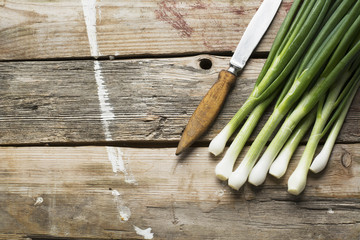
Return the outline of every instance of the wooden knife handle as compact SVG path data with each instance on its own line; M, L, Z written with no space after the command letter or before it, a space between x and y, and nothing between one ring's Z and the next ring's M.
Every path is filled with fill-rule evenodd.
M226 70L222 70L219 74L217 82L214 84L202 100L190 119L182 135L176 151L176 155L180 154L184 150L187 148L199 138L209 128L216 118L224 103L228 93L234 84L237 77L233 74Z

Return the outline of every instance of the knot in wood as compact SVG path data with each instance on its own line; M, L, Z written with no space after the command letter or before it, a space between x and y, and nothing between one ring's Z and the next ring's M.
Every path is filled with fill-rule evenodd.
M351 166L352 160L352 156L348 151L344 150L344 152L341 157L341 161L342 165L346 168L349 168Z

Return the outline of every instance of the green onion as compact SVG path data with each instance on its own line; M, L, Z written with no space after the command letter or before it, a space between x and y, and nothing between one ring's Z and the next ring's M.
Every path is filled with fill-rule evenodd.
M331 120L329 121L322 134L324 136L332 125L332 129L328 136L324 146L322 150L314 160L310 167L310 170L315 173L322 171L325 167L329 159L331 152L344 121L348 111L351 103L359 86L360 82L360 58L358 57L354 64L348 70L345 74L349 76L353 72L355 72L352 77L352 78L345 88L335 104L338 105L337 110L333 115ZM357 37L360 38L360 35ZM341 104L338 103L341 101Z
M229 185L238 190L246 180L247 176L237 176L240 174L249 174L266 143L275 129L290 109L304 92L309 85L311 81L315 79L320 69L324 68L326 64L333 67L335 62L339 61L339 56L349 47L344 43L348 43L352 38L354 34L354 28L359 26L356 20L353 24L352 20L358 15L356 11L359 11L360 1L356 8L354 7L348 15L344 17L344 20L339 23L341 27L337 26L322 45L313 55L314 56L309 62L306 67L295 81L287 94L281 102L275 109L265 125L251 146L248 152L239 167L229 178ZM288 138L297 124L316 104L319 99L327 90L336 79L341 70L352 60L358 50L356 46L349 56L343 59L334 67L338 71L334 71L330 74L325 70L315 86L308 92L306 97L296 106L295 110L291 113L291 117L287 118L285 122L275 137L276 149L272 150L271 154L267 156L266 163L271 162ZM252 178L255 185L262 180L260 175L258 181ZM266 173L269 168L261 170ZM332 75L326 79L325 75ZM269 167L270 164L263 164ZM328 63L330 57L330 62Z
M269 170L269 174L277 178L281 178L285 173L287 169L289 163L292 157L300 142L308 131L313 123L315 119L316 115L316 111L313 110L301 121L284 146L272 164Z
M346 73L340 80L337 85L333 86L327 97L326 101L321 101L318 105L318 110L314 127L313 128L309 139L307 143L303 154L297 167L294 172L290 177L288 181L288 191L293 194L297 195L302 192L305 187L308 170L314 155L319 142L324 134L323 133L324 128L329 118L333 111L337 107L335 103L339 95L343 84L349 79Z
M331 102L324 104L324 109L320 109L314 128L306 146L303 154L297 167L290 177L288 181L288 192L292 194L297 195L301 193L305 188L308 170L313 159L314 154L317 146L322 136L323 129L326 122L323 118L327 119L330 114L332 109ZM330 85L332 81L336 80L336 76L340 74L342 69L347 65L346 61L340 62L331 72L328 76L324 78L323 84L326 85L326 81ZM360 17L358 17L345 36L339 46L345 45L354 34L358 33L354 30L360 28ZM347 58L349 62L356 57L360 50L360 43L359 39L354 46L349 52L343 59ZM310 93L315 94L321 96L326 92L320 92L320 91L315 84L314 90ZM337 67L341 64L345 66L338 69ZM309 101L311 97L310 95L305 97ZM331 92L329 96L330 99L335 96L331 96ZM336 59L336 55L334 55L332 59ZM333 89L337 89L336 85ZM336 52L342 52L340 50ZM332 78L333 80L329 80Z
M260 104L253 110L232 143L226 153L222 160L218 163L215 169L215 173L217 177L221 180L227 180L231 173L232 173L234 164L239 154L243 148L246 142L250 136L261 117L266 109L273 100L277 94L275 94L271 97L270 97Z
M295 1L276 38L267 60L255 84L254 89L244 104L226 126L210 143L209 151L216 155L222 152L227 141L251 111L250 115L224 156L217 166L215 171L218 178L224 180L228 179L229 186L238 190L247 180L256 186L263 183L269 170L272 175L280 177L284 174L291 157L302 139L310 127L314 124L308 143L297 169L289 180L289 193L298 194L304 189L308 169L317 146L326 131L341 120L339 106L345 106L345 99L349 98L350 89L354 88L354 80L348 81L355 68L360 68L359 61L354 60L360 55L360 36L358 32L360 28L360 1L353 0L317 1ZM272 101L279 92L279 88L283 88L272 113L250 147L244 158L235 171L231 172L238 156L268 104ZM266 144L285 116L287 116L269 146L257 162ZM336 83L342 74L344 76Z
M346 103L342 109L341 113L331 131L320 153L315 158L310 167L310 170L315 173L317 173L323 170L326 166L328 162L333 148L337 137L341 129L349 109L353 99L360 85L360 79L359 79L356 86L354 86L354 87L350 93L349 96L344 103Z

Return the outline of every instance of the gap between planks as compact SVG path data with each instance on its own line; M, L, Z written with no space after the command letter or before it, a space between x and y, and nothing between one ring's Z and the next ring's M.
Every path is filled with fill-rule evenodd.
M36 62L57 61L93 61L100 60L98 61L117 60L136 60L159 59L167 59L189 57L195 57L203 55L210 55L216 57L232 57L233 53L228 51L224 52L212 51L206 52L195 52L167 54L148 54L126 55L119 56L113 55L99 56L95 58L90 56L86 57L64 57L44 58L22 59L0 59L0 62ZM267 59L269 52L254 52L249 59Z

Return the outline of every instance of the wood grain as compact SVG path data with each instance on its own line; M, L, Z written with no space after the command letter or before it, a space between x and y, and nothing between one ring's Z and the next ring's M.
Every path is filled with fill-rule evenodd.
M178 55L208 52L229 52L234 51L247 25L260 4L261 0L243 0L239 1L225 0L218 1L204 0L193 0L182 2L171 0L165 0L117 1L104 0L96 2L96 30L97 42L100 56L171 55ZM0 60L29 59L79 58L91 56L83 10L81 1L62 0L58 1L35 1L5 0L0 6ZM276 33L290 6L291 0L285 0L276 18L256 51L265 52L269 50Z
M246 185L239 192L230 190L225 183L217 180L214 175L214 168L220 157L214 158L209 155L206 148L197 148L185 158L174 156L175 148L150 149L103 147L0 147L0 176L2 180L0 184L0 238L12 237L22 239L78 238L83 239L144 239L136 234L133 225L145 230L150 227L155 239L305 239L357 239L360 235L360 194L359 190L360 174L360 144L336 145L328 167L319 175L310 174L307 186L302 195L295 197L286 193L286 181L300 157L303 147L297 151L284 179L278 180L269 177L263 186L257 187ZM126 172L113 172L109 150L117 152L117 161L122 162ZM129 218L124 220L124 211L128 212Z
M105 138L96 81L93 61L27 61L23 62L0 62L0 144L89 143L105 142ZM190 117L201 100L217 79L218 73L228 64L229 58L209 55L199 55L194 57L98 61L101 68L101 73L108 95L108 103L115 117L109 121L109 128L114 142L164 142L176 144ZM264 59L251 59L246 67L237 80L234 88L230 93L219 116L208 132L199 141L208 142L219 132L232 117L252 91L253 85L264 62ZM357 94L338 140L342 142L360 142L360 106L355 103L360 101L360 94ZM200 60L205 58L212 60L212 68L208 70L201 69L199 65ZM259 126L264 123L265 117ZM255 132L259 131L258 127Z

